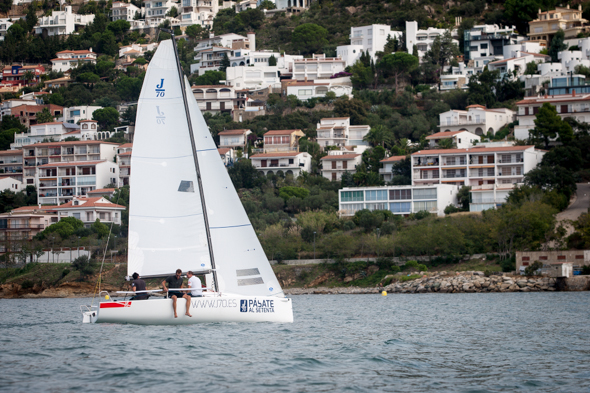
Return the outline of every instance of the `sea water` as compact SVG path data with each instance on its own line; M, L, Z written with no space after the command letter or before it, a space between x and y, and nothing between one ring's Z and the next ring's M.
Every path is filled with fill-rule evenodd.
M320 392L400 392L514 392L590 392L590 292L566 293L523 293L372 295L314 295L293 297L294 324L252 324L219 323L185 326L145 326L81 323L80 304L89 304L89 299L30 299L0 300L0 391L11 392Z

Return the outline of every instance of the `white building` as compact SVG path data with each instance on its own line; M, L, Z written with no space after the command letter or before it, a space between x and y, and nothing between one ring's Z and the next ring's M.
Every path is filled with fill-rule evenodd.
M329 151L327 156L321 158L322 168L321 172L322 176L330 180L335 181L341 180L343 172L356 173L356 167L362 162L362 155L360 154L344 150L344 151L335 150L333 151Z
M534 53L518 52L516 57L499 60L488 63L488 67L489 71L500 70L500 78L503 78L507 73L510 77L515 74L515 77L519 77L523 75L526 69L527 64L531 62L542 63L551 59L550 56Z
M503 108L488 109L480 105L471 105L467 107L467 111L459 110L452 110L439 114L439 129L444 132L467 131L473 134L481 136L488 134L494 135L500 129L507 124L513 122L515 113L509 109Z
M158 46L158 42L143 44L139 44L133 43L126 46L122 46L119 50L119 57L128 56L135 58L143 56L146 51L155 51Z
M284 175L292 175L296 178L303 172L310 172L311 168L311 155L306 152L279 152L277 153L264 153L252 155L250 158L252 165L259 171L266 175L270 173L276 174L280 171L282 171Z
M536 167L541 160L545 152L536 150L534 146L512 146L486 147L482 146L465 149L451 149L425 150L417 152L411 155L412 175L412 184L419 185L451 184L458 186L472 186L472 198L471 211L480 211L504 203L509 191L519 184L523 183L524 175ZM492 197L493 202L489 202Z
M353 89L352 84L349 77L341 77L343 78L326 79L306 82L304 81L284 81L283 86L283 94L286 96L293 95L302 101L306 101L311 98L318 98L325 97L328 92L333 92L338 98L345 95L350 98L354 97L352 93Z
M317 142L322 148L328 146L345 146L364 145L369 146L368 142L363 140L370 130L370 126L366 125L350 126L350 117L344 117L340 118L326 118L320 119L320 123L317 124Z
M298 140L306 135L299 129L294 129L292 130L270 130L263 135L264 146L262 152L264 153L287 152L298 152L299 147ZM260 152L260 149L256 149L255 152Z
M219 139L220 139L219 146L220 149L225 148L246 150L247 144L248 135L252 134L252 131L248 129L239 129L235 130L225 130L218 133Z
M214 114L222 112L232 112L233 108L233 101L236 96L235 90L232 86L220 85L204 85L200 86L192 86L192 89L194 96L198 103L201 111L206 111Z
M137 14L142 15L142 9L130 3L126 3L118 1L112 3L111 14L111 20L113 21L120 20L124 20L129 22L133 21L136 15Z
M569 94L537 97L528 97L516 103L518 110L517 116L519 123L515 128L515 138L521 140L527 140L530 136L529 131L535 128L534 121L540 108L544 103L548 103L556 107L557 112L561 118L572 117L581 122L590 122L590 93L578 94L574 90L573 94Z
M41 105L37 100L13 99L9 99L1 102L0 105L0 119L1 121L3 116L8 116L12 115L12 109L22 105L34 106Z
M99 106L74 106L70 107L64 109L64 121L67 123L77 124L80 120L92 120L92 116L95 111L103 108Z
M505 46L511 45L515 45L520 41L524 40L524 37L520 37L514 32L516 27L500 27L497 25L475 25L472 29L464 31L464 50L465 60L473 59L476 57L484 57L498 55L503 55Z
M226 167L232 166L236 158L236 155L234 149L230 148L218 148L218 152L222 161Z
M11 18L0 18L0 41L3 41L9 28L11 27L13 23Z
M339 190L339 214L342 216L352 216L358 211L366 209L373 211L376 210L388 210L397 215L407 215L422 211L426 211L439 216L444 216L444 209L449 205L457 205L457 195L459 187L450 185L439 184L437 185L417 185L373 187L345 188Z
M151 27L155 27L162 23L166 19L166 15L172 7L178 5L171 0L162 1L164 0L145 0L145 24Z
M328 79L334 75L344 71L347 62L341 58L326 58L324 53L319 55L313 54L312 58L296 59L293 62L293 79L301 81L316 81Z
M92 51L92 47L90 50L65 50L57 53L57 58L51 59L52 65L52 71L58 71L65 72L69 70L78 66L78 64L88 62L92 64L96 64L97 54Z
M254 66L234 66L226 68L226 84L233 86L238 89L252 89L252 90L269 87L281 89L281 84L278 66L272 66L256 65Z
M22 191L23 189L27 187L23 187L23 182L11 176L1 175L0 176L0 192L7 190L11 191L15 193Z
M376 63L376 52L383 52L388 39L388 37L401 39L402 32L394 31L387 25L374 24L374 25L358 27L351 27L351 31L350 35L351 45L337 46L337 56L345 61L345 66L350 66L356 63L362 52L367 52Z
M257 7L257 0L237 0L235 4L235 9L236 13L238 13L251 9L256 9Z
M440 132L427 136L426 139L429 143L429 148L434 148L438 147L440 141L446 139L451 139L455 148L460 148L458 149L467 148L473 146L474 142L478 142L482 139L477 135L467 131L448 131L446 132Z
M101 223L108 224L112 223L120 226L122 212L126 209L125 206L116 204L103 197L73 197L70 201L53 209L57 212L59 220L69 216L83 221L85 227L89 227L98 219Z
M119 166L119 188L130 184L131 160L132 151L133 145L132 143L126 143L117 147L117 162Z
M186 27L194 24L212 28L214 19L219 9L219 2L211 0L182 0L179 9L181 26Z
M49 36L62 35L68 35L73 33L80 27L86 26L94 21L95 15L91 14L87 15L72 14L72 6L66 5L64 11L59 11L53 10L51 16L43 16L38 19L38 23L35 27L35 34L40 35L44 34Z
M22 150L6 150L4 151L0 151L0 176L9 176L13 178L22 182L23 180L23 154Z
M431 27L425 30L419 30L417 21L406 21L406 47L409 53L413 53L413 48L416 44L419 58L421 60L426 53L431 49L432 44L437 37L441 37L448 31L445 29L439 29ZM457 30L452 30L451 34L453 38L453 43L458 44L460 43L455 39L457 36Z
M383 168L379 168L379 172L385 182L390 182L393 178L393 166L399 162L406 158L406 156L392 156L380 161L383 165Z
M502 52L504 58L510 58L517 57L517 54L522 52L527 53L540 53L544 49L546 49L546 46L540 42L536 41L522 41L515 44L505 45L503 48L503 54Z
M62 141L67 133L78 130L80 128L76 125L62 122L51 122L49 123L44 123L32 125L29 132L15 134L15 142L11 144L11 149L20 148L27 145L41 143L45 140Z

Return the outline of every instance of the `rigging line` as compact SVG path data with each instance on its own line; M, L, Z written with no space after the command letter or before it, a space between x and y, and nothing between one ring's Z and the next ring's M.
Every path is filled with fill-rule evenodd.
M103 258L97 280L97 284L95 286L95 291L92 298L91 307L94 303L94 300L96 296L97 293L100 293L100 286L103 268L106 257L106 252L108 249L109 244L113 226L115 220L111 220L111 225L109 229L109 233L105 247L104 253L103 254ZM121 187L119 187L118 192L116 204L118 205L119 200L121 195ZM122 221L122 214L121 216L121 223Z
M211 231L210 231L205 198L202 181L194 133L193 132L192 121L188 104L185 79L179 57L175 36L172 30L171 36L179 78L188 128L191 145L193 153L198 185L204 219L207 241L212 269L213 281L215 291L219 292L218 282L213 249L212 244Z

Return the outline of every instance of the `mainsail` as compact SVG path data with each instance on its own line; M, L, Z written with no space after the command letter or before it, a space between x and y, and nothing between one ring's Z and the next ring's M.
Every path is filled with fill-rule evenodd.
M129 224L129 250L128 275L137 272L143 276L159 276L171 274L178 268L184 271L212 269L210 260L193 156L180 83L172 41L162 41L150 63L144 81L138 104L136 127L131 163L132 171L130 179L131 188Z
M215 265L212 266L207 242L205 222L200 199L194 160L172 41L162 41L148 68L139 101L132 159L129 242L129 275L135 271L144 276L171 274L178 268L184 270L204 270L215 268L218 288L221 292L255 296L285 296L261 246L223 163L187 80L184 81L206 205Z

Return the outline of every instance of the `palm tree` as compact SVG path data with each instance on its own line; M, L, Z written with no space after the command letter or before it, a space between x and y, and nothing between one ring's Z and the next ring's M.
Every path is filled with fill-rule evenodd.
M381 145L384 148L386 143L389 145L393 139L391 133L385 127L381 125L377 125L371 129L367 135L362 140L369 142L373 146Z
M29 70L25 72L24 71L23 78L25 82L25 86L29 85L28 84L28 81L33 80L35 80L36 74L32 71Z

